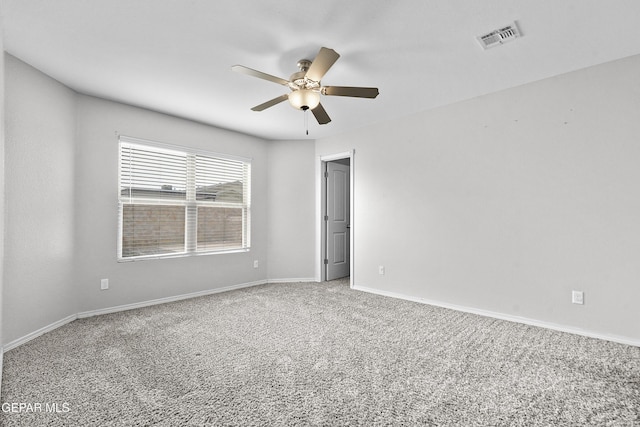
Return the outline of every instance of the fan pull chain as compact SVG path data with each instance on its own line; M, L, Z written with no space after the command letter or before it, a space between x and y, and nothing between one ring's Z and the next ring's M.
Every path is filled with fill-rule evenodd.
M309 133L308 126L308 109L305 109L304 112L304 122L306 131L306 135L310 134Z

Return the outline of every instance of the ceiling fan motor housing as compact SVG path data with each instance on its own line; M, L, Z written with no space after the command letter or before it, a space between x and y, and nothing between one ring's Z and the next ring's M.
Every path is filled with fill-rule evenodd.
M293 90L304 89L320 89L320 82L312 80L306 77L306 71L298 71L300 72L293 73L290 77L288 86Z

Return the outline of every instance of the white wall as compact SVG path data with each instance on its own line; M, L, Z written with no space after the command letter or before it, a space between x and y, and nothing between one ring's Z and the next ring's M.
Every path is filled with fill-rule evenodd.
M78 126L75 193L76 197L76 291L81 301L80 312L95 310L173 296L267 280L267 141L134 107L83 95L78 95ZM251 252L118 263L116 251L118 218L117 213L118 188L117 184L118 140L117 134L252 158ZM100 278L109 278L110 290L100 290ZM253 260L261 261L258 269L253 268Z
M640 294L640 119L640 55L425 112L424 113L316 142L316 156L356 148L355 216L355 285L425 299L527 318L599 334L640 341L640 310L636 309ZM571 305L571 289L585 291L585 306ZM386 275L378 275L378 265L386 266Z
M314 240L315 236L315 171L314 154L315 146L313 141L269 141L268 162L269 237L268 252L269 256L268 275L270 280L314 280L315 256Z
M75 195L74 188L76 106L74 93L64 86L10 55L5 55L5 100L6 104L5 143L5 241L3 309L3 338L6 343L58 321L77 312L73 270L76 254L74 244Z

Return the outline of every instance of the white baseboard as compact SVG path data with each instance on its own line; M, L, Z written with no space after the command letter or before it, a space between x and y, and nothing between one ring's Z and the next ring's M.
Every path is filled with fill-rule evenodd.
M168 297L145 301L137 303L128 304L101 309L86 311L78 313L77 318L85 318L100 315L130 310L149 306L173 302L176 301L204 296L219 293L245 288L255 286L266 284L268 281L257 281L253 282L250 282L213 289Z
M457 305L398 293L359 286L354 286L353 289L364 292L426 304L430 305L483 316L503 320L569 333L633 346L640 347L640 341L632 338L608 334L603 334L565 325L563 325L517 316L470 307Z
M86 311L71 315L10 342L2 347L2 353L17 347L37 337L60 327L70 322L80 318L84 318L134 309L186 299L187 299L249 287L266 284L267 280L251 282L224 287L175 296L157 299L136 303L123 305L101 309Z
M56 329L77 319L78 318L76 314L73 314L44 327L43 327L20 338L14 340L10 342L3 346L3 353L17 347L25 343L46 333Z
M81 312L64 318L10 342L2 347L3 353L19 346L35 338L60 327L77 319L118 312L197 297L271 283L316 282L315 278L290 278L288 279L273 279L251 282L175 296L95 310ZM458 311L509 321L595 338L640 347L640 341L631 338L592 332L573 327L485 310L452 304L381 290L354 285L353 289L360 291L446 308ZM0 362L3 356L0 352Z
M10 342L2 347L2 353L17 347L37 337L60 327L74 320L78 319L130 310L155 305L204 296L229 291L271 283L315 282L315 278L284 278L280 279L275 279L263 280L232 285L224 287L157 299L105 308L80 312L55 322Z
M267 283L287 283L306 282L317 282L315 278L282 278L280 279L268 279Z
M224 292L271 283L315 282L315 278L284 278L282 279L270 279L244 283L213 289L157 299L94 310L84 311L67 317L10 342L2 347L3 353L19 346L37 337L60 327L76 319L130 310L155 305L204 296Z

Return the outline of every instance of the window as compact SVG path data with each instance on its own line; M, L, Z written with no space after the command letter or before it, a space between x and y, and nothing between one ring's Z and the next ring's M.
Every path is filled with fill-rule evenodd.
M125 260L180 256L227 251L249 250L250 245L250 161L246 159L185 149L121 136L119 146L119 223L118 260Z

